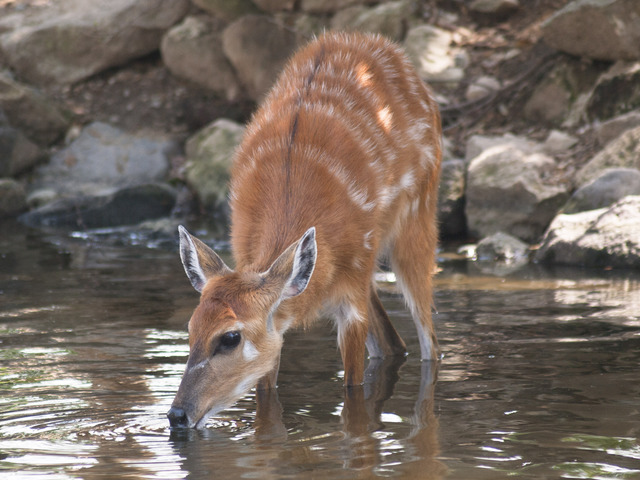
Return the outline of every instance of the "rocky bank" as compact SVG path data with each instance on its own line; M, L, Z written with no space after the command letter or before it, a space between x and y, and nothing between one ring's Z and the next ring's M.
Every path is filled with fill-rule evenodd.
M0 3L0 218L15 218L35 228L60 228L89 233L107 228L172 232L175 222L207 217L223 227L226 221L226 184L232 152L242 137L244 124L292 52L315 34L330 28L382 33L402 45L424 81L432 85L441 106L447 149L443 166L439 210L442 239L455 242L478 241L478 257L509 262L533 261L599 267L640 268L640 3L635 0L489 0L459 1L363 0L163 0L94 2L82 0L7 0Z

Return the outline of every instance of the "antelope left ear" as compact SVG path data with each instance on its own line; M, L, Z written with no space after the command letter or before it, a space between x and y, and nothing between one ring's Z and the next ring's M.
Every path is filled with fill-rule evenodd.
M196 291L201 292L208 279L231 272L231 270L224 262L211 248L195 237L191 235L182 225L178 227L180 238L180 256L185 272Z

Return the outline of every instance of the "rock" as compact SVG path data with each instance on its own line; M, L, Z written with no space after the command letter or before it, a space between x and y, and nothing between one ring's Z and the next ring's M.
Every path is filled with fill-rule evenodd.
M557 12L544 23L542 29L544 41L554 48L573 55L608 61L640 59L640 3L636 0L574 0Z
M421 78L429 83L448 82L455 83L461 81L464 76L464 67L459 64L459 56L464 56L461 50L452 46L453 37L451 33L445 30L428 25L420 25L410 29L407 33L404 43L405 51L417 70Z
M240 80L252 99L259 100L270 88L286 62L297 46L296 34L289 29L266 16L249 15L239 19L227 27L223 33L223 48L225 54L235 69Z
M296 0L253 0L253 3L257 5L261 9L266 12L273 13L283 11L290 11L294 10Z
M595 133L599 144L604 146L613 140L619 137L624 132L640 125L640 109L635 110L608 120L595 126Z
M204 207L210 212L225 212L228 190L229 173L234 152L241 139L245 128L241 125L226 119L219 119L197 133L187 141L186 150L187 161L186 168L186 182L196 193Z
M630 195L640 195L640 170L625 168L605 169L600 175L590 182L580 187L571 197L563 209L563 213L570 214L588 210L592 210L607 207L619 200Z
M19 220L30 227L69 228L80 229L105 228L126 225L136 224L146 220L168 216L171 212L176 199L175 191L167 185L159 184L142 184L144 185L129 186L96 195L88 195L61 199L45 205L20 216Z
M195 5L216 17L228 21L232 21L242 16L250 14L257 14L261 12L255 5L259 6L260 0L253 2L250 0L192 0ZM272 3L277 2L277 0L263 0L262 3Z
M498 232L483 239L477 244L476 251L477 259L481 261L499 261L507 263L526 262L528 258L529 246L517 238L503 232Z
M0 178L0 218L18 215L18 214L27 209L26 197L26 193L22 184L12 179L4 178Z
M501 84L495 77L485 76L481 76L469 85L465 93L465 98L469 101L474 101L479 100L497 91L501 88Z
M222 51L222 32L226 24L219 20L207 15L187 16L180 24L169 30L163 38L161 44L161 51L164 63L173 74L210 90L222 97L232 101L242 97L242 88L230 63Z
M80 135L67 147L54 154L50 163L37 169L33 184L33 189L45 186L61 192L92 192L97 188L120 186L153 182L164 179L169 169L171 155L176 149L175 143L167 140L157 140L125 133L107 124L94 122L83 129Z
M0 110L3 110L10 124L23 132L32 140L42 145L49 145L63 137L70 126L72 119L72 114L58 105L52 100L47 98L39 92L32 88L15 81L8 74L0 72Z
M556 130L552 130L542 145L542 150L549 155L554 155L564 153L578 143L578 139L572 135Z
M618 62L608 71L599 78L588 100L586 109L588 117L593 120L605 120L631 111L640 108L640 62Z
M550 225L543 242L535 257L537 262L574 265L586 267L607 267L640 268L640 196L628 196L608 208L588 211L570 215L562 214L557 216Z
M485 15L500 20L513 13L519 9L520 7L518 0L473 0L469 6L469 10L474 13Z
M470 137L466 144L465 161L468 163L483 152L493 147L501 146L502 147L511 147L529 154L542 151L542 146L538 143L521 136L517 136L510 133L507 133L501 136L494 136L474 135Z
M640 126L627 131L615 140L606 145L604 149L599 152L578 171L575 176L575 185L579 186L591 181L598 177L605 169L617 167L626 168L640 169Z
M461 236L466 233L466 221L464 211L465 175L465 163L463 160L455 159L442 162L441 175L438 196L438 221L440 229L440 235L444 238L448 238Z
M576 59L562 58L552 66L548 73L538 82L526 103L523 111L525 118L534 122L540 122L549 126L561 126L571 118L573 122L582 121L583 111L579 110L581 98L590 94L594 84L605 69L601 64L581 62Z
M483 237L502 231L532 243L538 240L559 208L566 202L568 195L563 187L546 184L543 180L543 174L556 166L552 159L542 154L537 153L529 154L512 146L504 145L490 148L472 160L468 168L465 212L470 233L475 236Z
M300 9L304 12L320 14L334 13L341 9L355 5L369 3L367 0L300 0Z
M88 2L84 0L59 0L37 9L25 9L17 13L18 19L4 20L19 26L0 35L0 50L6 62L21 77L34 84L43 85L51 82L65 84L79 81L110 67L120 65L130 60L147 54L157 49L164 31L176 23L186 14L189 7L189 0L147 0L143 2L135 0L114 0L107 2Z
M45 152L29 140L20 132L8 126L0 126L0 177L13 177L28 170L47 157Z
M370 8L359 6L355 6L348 9L342 10L335 15L330 23L333 30L355 30L363 32L375 33L379 33L394 41L401 41L404 35L405 26L407 19L410 15L410 10L411 4L405 0L384 3Z

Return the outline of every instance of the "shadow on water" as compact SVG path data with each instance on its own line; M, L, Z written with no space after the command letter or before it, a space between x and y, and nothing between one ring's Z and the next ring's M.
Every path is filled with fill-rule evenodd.
M393 284L382 284L384 304L410 352L409 357L370 362L364 386L344 391L339 356L330 323L321 322L308 331L294 331L286 336L277 391L263 392L257 409L254 391L212 421L206 430L170 431L165 416L180 381L188 351L186 323L197 300L174 251L110 245L52 234L44 235L10 224L0 234L0 476L8 478L362 478L385 477L410 478L589 478L624 479L640 477L640 387L637 370L640 359L640 278L633 273L527 268L498 275L486 265L446 260L436 281L437 328L445 359L437 366L419 361L414 327Z

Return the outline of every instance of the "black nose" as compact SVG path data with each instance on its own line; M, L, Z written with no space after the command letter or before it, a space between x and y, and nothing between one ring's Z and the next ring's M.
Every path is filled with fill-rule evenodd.
M172 407L167 414L171 427L179 427L183 428L188 427L188 419L186 413L182 408L178 407Z

